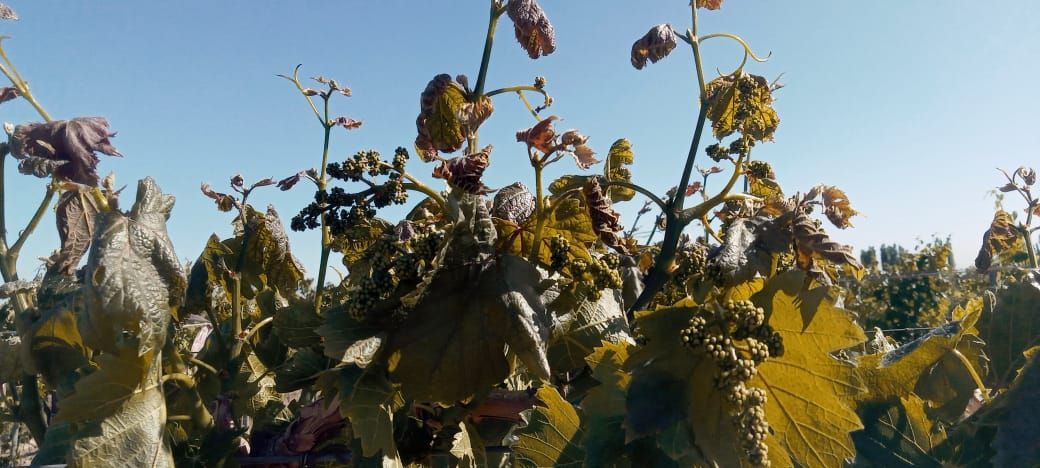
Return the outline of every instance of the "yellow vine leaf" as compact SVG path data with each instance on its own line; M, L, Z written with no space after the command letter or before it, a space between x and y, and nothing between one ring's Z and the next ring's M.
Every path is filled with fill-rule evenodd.
M584 451L580 444L583 434L578 413L574 407L562 397L554 387L541 387L535 395L545 406L535 406L527 416L527 425L516 431L520 441L514 446L517 465L523 467L584 467L585 456Z

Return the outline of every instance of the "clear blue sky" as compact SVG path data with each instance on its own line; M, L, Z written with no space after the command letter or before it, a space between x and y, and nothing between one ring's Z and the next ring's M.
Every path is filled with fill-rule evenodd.
M210 233L229 234L229 214L218 213L197 187L205 181L220 187L239 170L250 180L269 176L282 177L319 164L322 132L292 85L274 76L302 62L304 76L321 74L351 85L355 98L337 100L336 113L365 121L362 130L337 133L332 146L335 160L369 147L387 152L413 141L419 93L435 73L467 74L475 80L486 26L487 1L266 1L88 2L8 1L23 19L0 24L7 50L42 102L56 118L97 115L109 118L124 159L103 157L99 173L115 171L122 184L150 175L179 198L169 227L179 256L195 259ZM995 167L1040 166L1036 81L1040 73L1040 2L898 1L872 2L727 0L722 11L701 14L701 31L740 33L760 52L773 51L771 61L747 69L771 78L784 73L776 106L782 119L775 141L756 149L756 157L770 160L788 193L823 182L843 187L864 216L854 220L857 227L833 236L858 248L884 243L912 244L916 238L952 234L958 265L969 266L992 214L993 198L986 193L1002 180ZM628 136L636 151L635 178L659 192L677 183L696 115L694 74L688 48L640 72L627 61L630 45L656 23L671 22L681 31L688 27L688 0L541 0L557 30L558 51L533 62L516 45L509 22L502 23L491 64L488 88L529 83L535 75L544 75L557 104L550 111L593 138L589 143L603 154L614 139ZM533 122L513 96L496 98L496 113L483 128L481 142L496 145L486 183L499 187L520 179L533 186L525 153L512 134ZM13 173L7 165L9 227L15 234L43 193L43 181ZM30 274L58 242L50 216L21 256L20 271ZM312 196L302 185L294 192L263 191L255 196L256 204L274 203L286 221ZM707 70L730 70L741 57L738 47L721 41L705 43ZM318 258L317 236L293 233L294 250L314 276ZM38 118L25 103L0 105L0 119L17 123ZM410 169L428 179L430 169L413 160ZM572 164L553 165L549 176L573 171ZM627 224L640 202L629 202L623 210Z

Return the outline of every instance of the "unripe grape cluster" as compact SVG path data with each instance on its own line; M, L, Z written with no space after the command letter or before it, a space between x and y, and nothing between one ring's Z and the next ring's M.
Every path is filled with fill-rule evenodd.
M349 288L344 303L347 311L355 320L362 321L373 318L372 312L379 302L391 297L400 288L411 288L421 280L423 275L432 268L433 261L445 239L443 231L431 231L416 234L410 239L402 241L391 235L384 235L374 242L366 251L363 259L368 270L368 275L359 274L360 279Z
M572 284L579 296L594 301L599 300L601 291L605 289L616 289L621 288L623 283L620 273L620 257L613 253L587 259L572 257L570 241L559 235L548 240L550 255L550 271L565 272L574 280Z
M696 283L702 279L707 278L709 264L708 259L709 247L702 242L689 242L676 253L675 268L661 293L655 296L654 305L667 305L675 303L691 294L691 290L695 288Z
M770 358L782 355L784 351L782 337L767 324L764 310L747 300L735 301L730 300L720 304L710 303L698 306L687 327L679 332L682 339L693 351L705 353L716 365L715 384L731 405L730 415L739 435L742 448L751 463L756 466L769 466L769 461L765 438L769 432L769 426L765 418L764 405L766 401L766 391L747 385L756 373L758 365Z
M376 215L376 210L393 204L404 204L407 200L407 192L404 187L403 173L409 153L403 148L397 148L392 162L383 161L377 151L361 151L341 163L331 162L325 167L329 177L348 182L363 182L369 187L365 190L354 193L348 192L339 187L316 191L314 201L305 207L292 219L291 228L296 231L315 229L321 225L323 216L333 235L341 235L353 227L371 220ZM369 179L378 176L386 176L386 182L379 184Z

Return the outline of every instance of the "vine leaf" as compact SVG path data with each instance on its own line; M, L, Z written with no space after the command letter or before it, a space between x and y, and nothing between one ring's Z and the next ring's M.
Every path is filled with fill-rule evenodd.
M68 374L87 364L87 357L90 351L85 343L77 324L77 309L82 307L81 285L75 276L50 273L46 275L37 292L37 308L41 311L38 317L33 314L19 314L17 322L18 335L23 338L19 359L26 372L32 374L40 373L48 385L57 388Z
M68 120L62 120L44 123L33 123L16 126L10 138L12 156L19 160L19 171L24 174L29 174L42 178L56 175L65 180L95 187L98 182L97 166L99 161L95 151L112 156L122 156L108 140L115 134L109 131L107 119L100 117L81 117Z
M529 218L534 211L536 206L536 201L534 196L522 182L517 182L499 190L496 194L493 201L492 216L520 225L524 224Z
M608 181L618 181L631 182L631 172L628 166L634 163L635 156L630 141L624 137L615 141L610 147L604 168L604 175ZM631 200L636 194L635 190L626 187L614 186L608 187L608 195L612 202L616 203Z
M418 153L425 163L434 160L440 151L451 153L460 149L465 139L463 126L459 119L460 112L466 102L463 87L457 83L447 74L439 74L432 79L420 96L420 112L416 122L418 135L415 140L415 146Z
M1040 415L1040 407L1037 403L1040 399L1040 347L1033 347L1024 353L1027 359L1026 363L1020 370L1014 382L1007 392L1001 395L995 420L997 427L997 432L992 444L997 453L992 461L995 466L1026 466L1040 460L1040 436L1036 422Z
M136 201L129 214L115 211L105 213L98 218L97 227L85 273L84 298L86 313L79 315L79 328L88 345L95 349L116 353L127 348L134 348L139 356L158 352L165 340L167 326L171 316L171 306L179 305L185 289L185 281L182 267L167 233L166 224L174 203L174 197L163 193L151 177L139 181Z
M99 369L77 381L74 392L62 400L62 405L55 419L56 423L71 423L73 440L68 456L70 466L174 466L172 456L162 436L166 419L164 398L158 380L159 362L154 355L138 356L136 350L128 349L118 354L105 353L98 359Z
M630 59L631 63L636 69L641 70L646 66L648 62L655 63L670 54L677 44L676 33L670 24L660 24L653 27L642 37L633 44L631 51Z
M995 214L990 226L984 234L982 246L975 260L975 265L979 272L985 272L992 266L993 258L1012 248L1022 239L1014 228L1014 220L1009 212L999 209Z
M585 454L580 442L583 436L580 418L575 408L561 396L554 387L543 387L537 390L536 397L545 405L536 407L526 412L526 426L516 430L515 435L519 436L519 441L514 447L518 466L531 467L577 467L584 466Z
M459 426L459 432L454 436L452 447L450 452L458 461L458 468L471 468L488 467L488 462L483 442L476 427L470 421L463 421Z
M985 354L991 361L992 374L995 378L997 387L1003 387L1009 384L1015 370L1023 363L1023 352L1037 343L1037 338L1040 334L1040 314L1036 313L1040 305L1040 285L1033 281L1024 281L1009 285L998 293L992 313L983 314L979 322L980 336L986 343Z
M622 426L625 416L625 400L631 376L623 367L633 345L625 341L614 343L605 340L601 345L585 358L593 378L600 383L589 390L582 402L585 435L581 443L585 448L585 462L587 466L605 466L611 461L622 457L625 443L624 430Z
M345 308L339 306L326 310L323 316L324 322L314 332L321 336L325 356L340 362L351 362L354 355L355 345L373 337L381 331L378 327L360 322L351 316Z
M916 385L928 375L929 371L945 357L955 351L965 333L974 330L974 326L982 311L982 299L974 299L967 304L956 314L965 317L934 329L925 335L888 352L868 355L861 357L858 362L860 375L871 392L862 396L863 400L888 400L893 397L906 398L913 394Z
M548 344L547 356L550 366L555 372L565 372L584 367L586 363L586 356L602 343L624 342L631 339L628 333L628 324L618 291L604 291L598 301L583 300L572 310L554 310L554 305L574 303L573 298L569 299L565 297L574 294L566 291L549 306L556 317L552 326L552 332Z
M572 197L556 200L556 205L553 211L549 213L542 231L542 247L539 251L539 260L544 266L551 263L551 252L548 244L550 239L559 236L568 240L571 245L571 254L579 258L590 259L591 256L585 246L590 245L599 239L593 227L591 217L579 199ZM499 236L504 244L502 250L514 255L522 256L530 252L534 241L534 235L532 231L507 221L496 219L495 223L500 232Z
M736 132L755 141L770 141L779 123L779 116L772 107L772 88L764 77L738 72L734 74L721 76L708 83L705 90L707 110L707 116L712 122L713 134L720 140Z
M831 354L866 341L865 335L852 319L850 313L838 307L832 291L826 286L804 291L805 273L789 272L767 281L764 290L753 297L753 301L765 310L769 325L782 335L785 351L781 357L769 359L759 366L759 372L750 383L767 391L766 413L776 441L787 450L793 460L805 466L840 466L844 459L855 457L855 451L848 433L861 428L861 423L853 408L853 402L864 389L856 377L854 365L837 359Z
M543 10L536 0L513 0L508 3L507 14L513 22L515 35L522 48L526 51L532 60L553 53L556 47L554 29Z
M369 457L381 453L397 453L394 436L393 412L404 405L404 401L382 372L375 368L365 370L355 366L349 366L342 369L339 375L340 412L351 421L355 436L360 438L364 456Z
M869 462L874 466L899 467L911 467L924 466L937 468L943 465L931 454L946 438L945 430L927 415L925 401L913 394L909 394L887 402L869 404L861 411L862 419L867 425L866 429L852 433L857 451L857 459Z
M365 253L379 238L393 230L394 226L380 218L371 218L361 223L353 224L346 229L343 235L334 237L332 246L333 250L343 255L343 264L349 269L353 269L355 265L365 257Z
M302 348L293 353L286 361L275 369L275 390L280 393L287 393L304 388L312 384L319 374L327 368L325 357L310 348Z
M402 300L411 308L404 322L389 338L392 378L401 384L407 398L449 403L468 398L480 390L499 383L512 372L512 364L505 353L506 344L533 376L548 379L549 373L542 337L535 324L535 317L545 314L538 287L543 276L533 265L515 256L494 254L495 228L483 198L465 194L459 204L459 219L453 227L447 243L435 261L440 264L416 291Z
M57 271L64 274L71 274L78 265L83 255L87 253L94 231L96 218L99 211L97 203L90 193L94 188L77 184L67 188L60 196L55 208L55 216L61 247L60 251L52 260Z
M303 348L313 346L322 339L316 331L324 322L321 317L314 311L314 301L293 296L289 298L288 306L276 308L273 315L272 329L274 333L282 343L291 348Z

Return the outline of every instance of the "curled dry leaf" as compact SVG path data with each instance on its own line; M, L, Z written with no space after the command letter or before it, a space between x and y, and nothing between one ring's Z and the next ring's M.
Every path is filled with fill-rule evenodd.
M491 99L486 96L482 96L475 102L465 102L459 109L457 117L460 123L470 129L476 129L493 113L494 109Z
M860 270L862 267L852 253L851 248L830 239L817 222L803 212L797 212L792 221L792 231L798 267L807 273L822 284L828 285L829 281L826 276L815 263L815 259L819 258L837 265L847 265Z
M343 95L349 97L353 94L349 87L341 85L335 80L326 78L322 76L317 76L312 78L316 82L326 85L332 90L338 92Z
M993 258L1001 253L1011 249L1021 239L1014 227L1014 221L1010 213L1002 210L996 212L989 228L984 234L982 246L975 260L975 265L979 272L986 272L992 265Z
M293 175L280 180L276 184L281 191L287 191L291 189L302 179L307 178L305 179L315 180L311 170L304 170L306 171L301 171Z
M622 254L628 254L627 249L619 233L623 231L623 226L619 223L620 215L612 207L610 202L605 196L597 178L589 178L582 190L586 200L593 228L600 240L609 247Z
M440 165L433 170L433 177L443 179L467 193L474 194L483 194L492 191L480 180L489 163L489 157L493 147L489 144L479 152L442 161Z
M218 208L222 212L228 212L235 208L237 201L233 196L213 190L209 184L203 183L200 188L204 195L214 200ZM235 181L233 177L232 182L233 186Z
M1021 167L1016 170L1015 175L1021 178L1026 186L1032 186L1036 181L1036 173L1034 169L1027 167Z
M552 122L559 119L557 116L553 115L542 120L530 128L516 132L516 137L518 142L522 142L533 148L545 153L552 151L555 146L556 133Z
M578 167L582 169L587 169L600 161L595 158L595 152L588 145L580 144L581 145L576 145L571 153Z
M17 89L13 87L5 87L0 89L0 103L6 102L14 99L19 96Z
M723 0L695 0L697 8L702 8L710 10L716 10L720 9L723 2Z
M348 130L351 130L359 128L362 126L362 122L351 118L340 116L333 121L334 125L341 126Z
M16 126L10 139L11 153L19 161L19 172L43 178L55 175L63 179L86 185L96 186L98 182L97 166L100 161L95 152L113 156L122 156L108 139L116 134L109 132L107 119L100 117L83 117L67 120L63 120L44 123L33 123Z
M534 59L553 53L556 47L554 29L544 11L536 0L511 0L508 5L507 14L513 22L516 37L521 46L528 54L530 58Z
M647 64L647 62L655 63L668 55L677 45L676 35L674 30L670 24L660 24L653 27L642 37L633 44L630 57L631 63L636 69L643 69Z
M0 20L18 20L19 18L16 12L12 9L5 3L0 3Z
M846 194L839 188L832 186L823 186L821 192L825 209L825 215L835 226L841 229L845 229L852 226L848 219L860 213L851 207L850 202Z
M492 212L491 213L493 217L506 220L518 225L521 225L527 221L535 209L536 201L534 196L522 182L517 182L499 190L494 197Z
M90 194L94 188L77 184L67 188L60 196L55 208L56 225L61 243L61 248L57 255L51 258L54 267L59 272L65 274L72 274L89 247L95 230L95 223L99 210L96 199Z
M416 121L418 135L415 141L415 146L421 158L427 162L436 158L440 150L450 153L460 149L465 139L463 126L459 119L459 113L466 101L463 87L452 80L449 74L439 74L432 79L420 96L420 112Z

